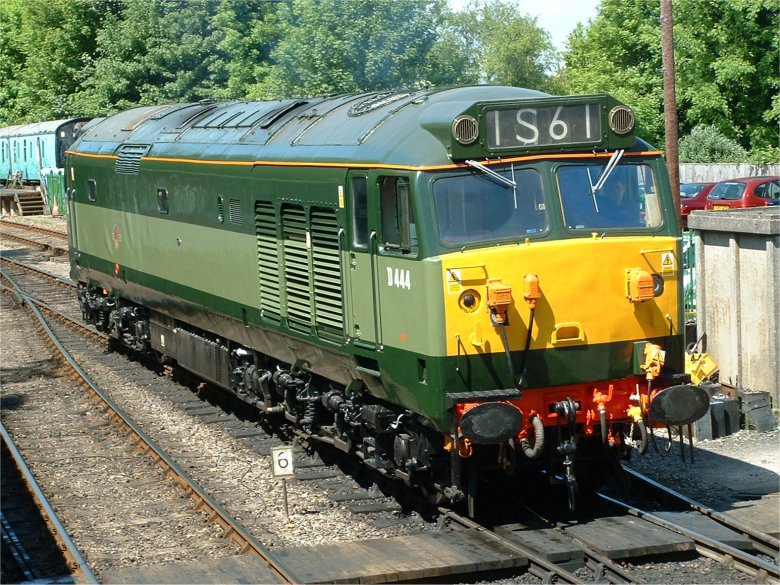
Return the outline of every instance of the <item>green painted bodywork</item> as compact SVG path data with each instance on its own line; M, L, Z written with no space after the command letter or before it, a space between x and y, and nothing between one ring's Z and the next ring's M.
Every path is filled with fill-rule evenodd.
M478 102L534 100L545 95L516 88L471 87L384 96L372 94L296 101L164 106L123 112L91 127L73 147L66 168L69 190L73 279L101 287L167 315L234 339L230 332L241 330L242 342L281 360L306 357L312 370L343 384L360 378L374 395L428 417L439 429L447 430L451 422L447 393L510 387L504 352L469 358L447 355L441 255L455 251L440 242L434 226L430 186L435 177L462 172L451 165L452 140L441 127L456 114L474 110ZM565 384L630 374L630 340L568 351L539 349L528 356L530 386ZM382 247L377 180L382 176L404 177L411 187L417 245L412 252ZM335 290L318 289L316 243L312 229L303 241L292 236L297 215L310 222L317 212L336 230L323 249L326 254L336 242L337 253L326 271L339 273ZM265 225L276 235L274 246L280 266L277 301L268 298L258 273L258 202L272 208L276 222ZM354 245L349 178L356 173L368 177L368 231L380 234L365 247ZM676 235L677 229L663 162L656 154L654 163L663 199L665 221L657 235ZM550 229L538 238L552 240L588 237L565 230L553 199L549 201ZM341 316L341 329L318 318L333 295L343 300L339 309L328 309L328 322ZM286 269L297 261L311 282L302 284ZM311 324L291 319L291 309L311 313ZM167 190L167 214L158 209L160 188ZM640 140L633 150L650 150ZM267 307L277 302L279 316ZM547 189L555 190L550 178L545 178ZM290 211L289 225L281 218Z

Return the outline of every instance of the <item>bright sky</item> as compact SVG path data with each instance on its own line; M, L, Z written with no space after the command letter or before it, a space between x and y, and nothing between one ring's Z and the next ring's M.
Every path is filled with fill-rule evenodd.
M587 23L588 19L595 17L600 0L513 0L519 7L521 13L537 18L537 22L540 27L548 31L557 50L562 51L566 48L566 44L569 34L574 28L578 22ZM469 4L469 0L448 0L450 7L455 10L459 10Z

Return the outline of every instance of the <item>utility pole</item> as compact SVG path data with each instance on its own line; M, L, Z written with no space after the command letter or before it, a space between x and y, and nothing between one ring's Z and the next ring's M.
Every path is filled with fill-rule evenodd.
M679 184L678 126L675 87L675 71L672 0L660 0L661 14L662 56L664 99L665 143L667 167L672 190L677 222L681 226L681 218Z

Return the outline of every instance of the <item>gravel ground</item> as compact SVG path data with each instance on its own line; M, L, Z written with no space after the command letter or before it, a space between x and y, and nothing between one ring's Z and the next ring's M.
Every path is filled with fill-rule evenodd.
M696 463L683 462L679 455L679 444L675 444L673 452L668 458L661 458L651 447L645 456L634 455L630 465L636 469L660 481L670 484L686 494L718 509L727 509L737 500L780 492L780 432L777 428L770 432L742 431L722 438L696 442ZM30 224L67 233L67 220L62 216L11 217L16 222ZM66 259L47 260L42 258L39 268L64 277L69 277L69 269Z
M675 444L673 451L666 459L659 456L651 446L645 456L634 455L630 463L631 467L677 490L718 510L728 510L737 502L764 497L774 498L777 503L780 490L780 430L776 427L773 431L761 432L743 430L721 438L695 442L695 462L683 461L680 456L679 442ZM686 457L688 451L686 442Z
M670 457L662 458L651 447L645 457L635 453L629 465L635 469L705 504L722 511L737 511L755 506L769 530L779 531L780 498L780 428L768 432L742 431L719 439L696 442L696 463L681 460L679 443L675 444ZM280 516L277 483L259 471L268 467L267 457L255 453L247 454L242 446L237 445L227 453L218 454L216 468L228 462L239 464L236 476L251 489L247 490L248 501L243 503L245 513L252 508L260 512L255 521L266 524L269 533L275 535L277 546L312 544L365 537L374 532L371 526L363 525L331 502L321 499L320 494L311 494L302 486L291 495L292 513L289 519ZM696 583L749 582L755 582L714 570L709 560L689 560L689 567L681 571L679 565L663 563L647 563L640 568L649 583L691 583L691 574L697 574ZM15 218L15 220L65 231L66 222L60 218ZM61 260L45 263L41 268L64 276L68 275L67 263ZM185 428L190 421L160 419L160 429ZM156 396L139 397L152 410L162 409ZM198 435L210 435L211 429L198 428L190 431Z
M57 216L41 215L39 216L27 216L23 217L17 216L9 217L3 216L3 220L30 225L64 233L67 233L67 219L63 216Z

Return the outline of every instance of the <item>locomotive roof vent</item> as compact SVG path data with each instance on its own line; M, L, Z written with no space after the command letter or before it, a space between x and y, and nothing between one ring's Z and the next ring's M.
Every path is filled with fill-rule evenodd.
M474 117L467 115L458 116L453 122L452 127L452 133L457 142L464 145L469 145L476 141L479 135L479 127L477 121Z
M354 105L348 110L348 115L352 117L359 116L408 97L412 94L408 92L382 92L373 94Z
M622 135L629 133L634 129L635 119L633 111L625 105L614 106L609 113L609 123L611 130L617 134Z

